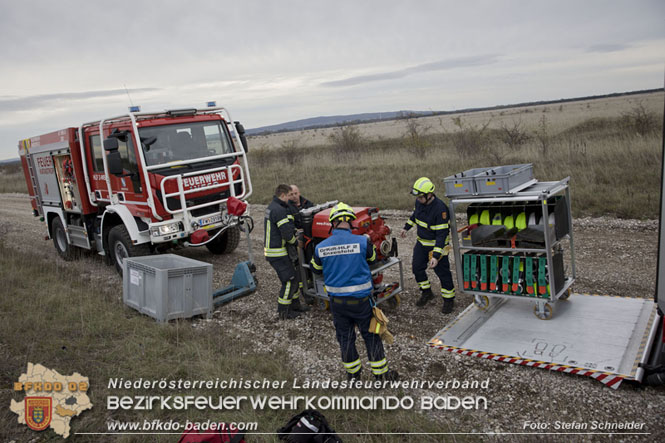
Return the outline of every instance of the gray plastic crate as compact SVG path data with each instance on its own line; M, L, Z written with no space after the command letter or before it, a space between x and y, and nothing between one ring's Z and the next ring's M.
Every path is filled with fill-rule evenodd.
M477 194L476 184L474 178L475 176L488 170L490 168L474 168L445 178L444 180L446 191L446 196L469 196Z
M514 189L524 184L533 180L533 169L532 164L520 164L516 165L501 166L492 168L488 168L480 173L475 175L474 179L477 194L482 195L495 194L509 194Z
M213 307L212 296L212 265L207 263L171 254L127 258L123 260L123 302L142 313L150 316L161 322L179 318L189 318L196 315L210 315Z

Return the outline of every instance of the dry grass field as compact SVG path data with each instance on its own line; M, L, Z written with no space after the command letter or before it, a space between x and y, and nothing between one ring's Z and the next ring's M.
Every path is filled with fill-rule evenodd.
M506 125L511 126L518 121L526 131L536 131L544 113L552 133L559 133L571 128L588 119L612 119L632 111L634 107L643 105L648 112L662 116L664 94L660 92L626 96L569 102L558 104L519 107L497 110L422 117L416 119L422 132L430 135L443 134L459 131L459 127L452 120L460 116L465 123L471 126L481 126L487 124L489 129L499 129ZM324 146L330 144L330 136L335 133L336 128L321 128L253 136L249 138L252 148L261 149L270 149L279 148L285 144L295 143L300 146L307 147ZM409 119L401 119L355 125L363 136L370 140L377 141L401 138L408 131Z
M321 202L335 199L358 205L373 205L383 208L408 209L414 204L408 193L414 180L424 175L433 179L443 197L443 178L468 169L511 164L533 163L536 178L540 180L558 180L571 176L572 203L575 216L617 216L623 218L657 218L660 187L660 172L664 92L520 108L415 118L250 137L250 162L254 187L253 202L267 203L276 184L282 182L299 184L302 192L312 201Z

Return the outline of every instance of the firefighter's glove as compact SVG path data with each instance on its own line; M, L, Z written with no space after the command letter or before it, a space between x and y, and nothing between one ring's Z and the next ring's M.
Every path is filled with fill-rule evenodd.
M370 322L369 332L380 335L381 339L387 344L392 344L394 341L394 337L388 330L387 323L388 325L388 319L385 315L382 310L377 307L373 307L373 316Z
M443 248L443 252L442 256L448 256L450 253L452 249L451 245L448 245Z

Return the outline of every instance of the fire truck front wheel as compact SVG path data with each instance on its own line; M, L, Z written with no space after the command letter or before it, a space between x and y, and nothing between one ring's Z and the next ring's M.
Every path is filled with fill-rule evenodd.
M212 254L223 254L230 253L235 250L239 243L240 237L240 231L237 226L229 228L217 237L211 242L205 245Z
M78 258L80 251L78 248L73 246L68 243L66 232L59 217L56 217L53 221L51 235L56 249L61 258L67 261L70 261Z
M118 273L122 276L122 263L123 259L129 257L150 255L150 247L146 244L141 244L137 245L133 244L131 238L124 225L117 225L112 228L109 233L108 241L111 257Z

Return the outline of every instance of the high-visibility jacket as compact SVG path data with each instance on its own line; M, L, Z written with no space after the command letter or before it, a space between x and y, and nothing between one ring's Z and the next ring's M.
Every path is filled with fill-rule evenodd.
M331 236L324 240L316 246L311 262L311 269L317 273L323 273L326 290L331 297L353 297L362 298L370 295L373 287L372 277L369 265L376 260L376 253L373 243L365 236L352 234L349 229L334 229Z
M416 226L418 241L424 246L433 248L432 258L440 259L443 254L443 248L449 243L449 213L446 204L435 196L429 204L423 204L416 200L415 205L415 209L410 218L405 224L404 229L408 231L411 227Z
M288 256L286 244L296 245L294 217L290 211L288 205L275 196L266 209L264 221L265 238L264 239L264 254L266 258L272 258Z

